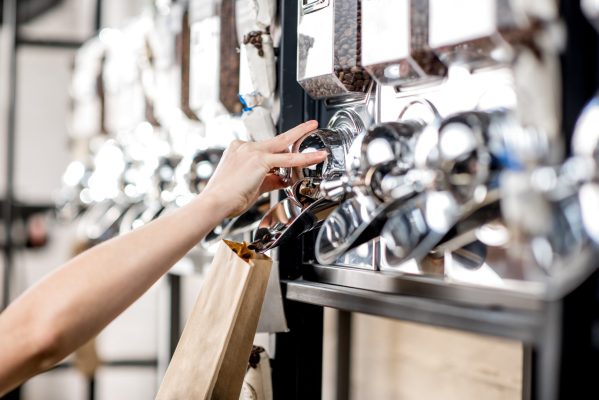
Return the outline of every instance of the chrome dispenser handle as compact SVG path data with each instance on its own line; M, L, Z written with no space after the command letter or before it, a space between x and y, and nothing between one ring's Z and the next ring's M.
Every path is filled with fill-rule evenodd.
M341 175L338 179L326 180L320 183L320 189L322 196L326 199L333 201L341 201L347 198L352 192L353 185L350 178L346 175Z

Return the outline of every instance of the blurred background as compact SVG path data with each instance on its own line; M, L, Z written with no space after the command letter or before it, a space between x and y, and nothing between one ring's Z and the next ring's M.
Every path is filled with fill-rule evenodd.
M96 0L60 0L45 12L20 25L20 34L32 43L18 46L17 69L18 70L14 194L20 204L44 207L53 205L62 183L62 176L72 159L69 132L67 128L75 55L79 45L96 34L98 20L101 27L124 25L150 5L148 1L127 1L107 0L103 2L99 15ZM160 289L156 286L106 330L97 341L98 349L105 361L115 360L119 361L138 360L142 366L101 367L97 372L96 389L100 399L140 399L153 398L157 385L156 362L160 328L157 315L160 309ZM48 236L48 243L40 249L17 249L14 254L14 273L12 277L11 294L13 298L72 256L74 251L75 225L59 223L45 212L36 216L41 220L41 228ZM64 368L40 376L30 381L23 389L22 397L32 399L86 399L89 388L88 380L74 368ZM4 26L1 32L0 75L0 120L3 127L0 131L3 153L6 145L6 130L9 87L8 78L11 47L10 38ZM0 191L5 194L6 176L6 162L3 154L0 169Z

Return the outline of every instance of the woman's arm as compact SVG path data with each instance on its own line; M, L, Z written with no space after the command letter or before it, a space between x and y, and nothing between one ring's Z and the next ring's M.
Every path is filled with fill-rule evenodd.
M324 160L325 153L314 153L302 155L285 153L290 145L305 133L316 128L316 123L312 121L301 125L269 141L258 143L234 142L227 150L206 189L188 205L126 235L112 239L83 253L55 271L16 300L0 316L0 395L32 376L54 365L95 335L139 297L210 231L227 216L241 213L250 206L262 192L284 187L277 175L268 174L272 168L311 165Z

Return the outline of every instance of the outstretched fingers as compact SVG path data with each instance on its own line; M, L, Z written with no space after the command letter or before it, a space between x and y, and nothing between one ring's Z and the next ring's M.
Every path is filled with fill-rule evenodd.
M313 130L317 129L318 125L317 121L312 120L299 125L292 129L275 137L275 138L259 143L259 146L265 150L275 153L279 153L288 150L291 145Z
M301 153L291 153L269 154L266 160L268 164L269 168L281 167L285 168L298 167L305 167L317 164L325 160L327 156L327 151L317 151L319 152Z

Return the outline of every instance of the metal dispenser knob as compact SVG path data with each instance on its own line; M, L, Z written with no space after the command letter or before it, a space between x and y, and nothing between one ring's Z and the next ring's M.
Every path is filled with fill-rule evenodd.
M221 148L207 148L199 151L194 155L187 174L186 178L191 192L197 194L203 190L212 176L225 150Z
M329 156L322 162L314 166L302 168L293 168L281 174L289 177L290 188L286 191L288 195L301 203L312 202L323 197L319 186L324 182L337 179L345 174L348 155L352 142L365 128L362 118L356 111L349 109L337 112L329 122L326 129L318 129L308 133L298 140L292 147L291 152L304 153L325 150Z
M461 203L471 198L477 188L488 180L491 166L491 156L487 147L485 135L489 122L489 116L482 113L465 113L450 118L443 122L439 130L438 154L439 167L446 185Z

